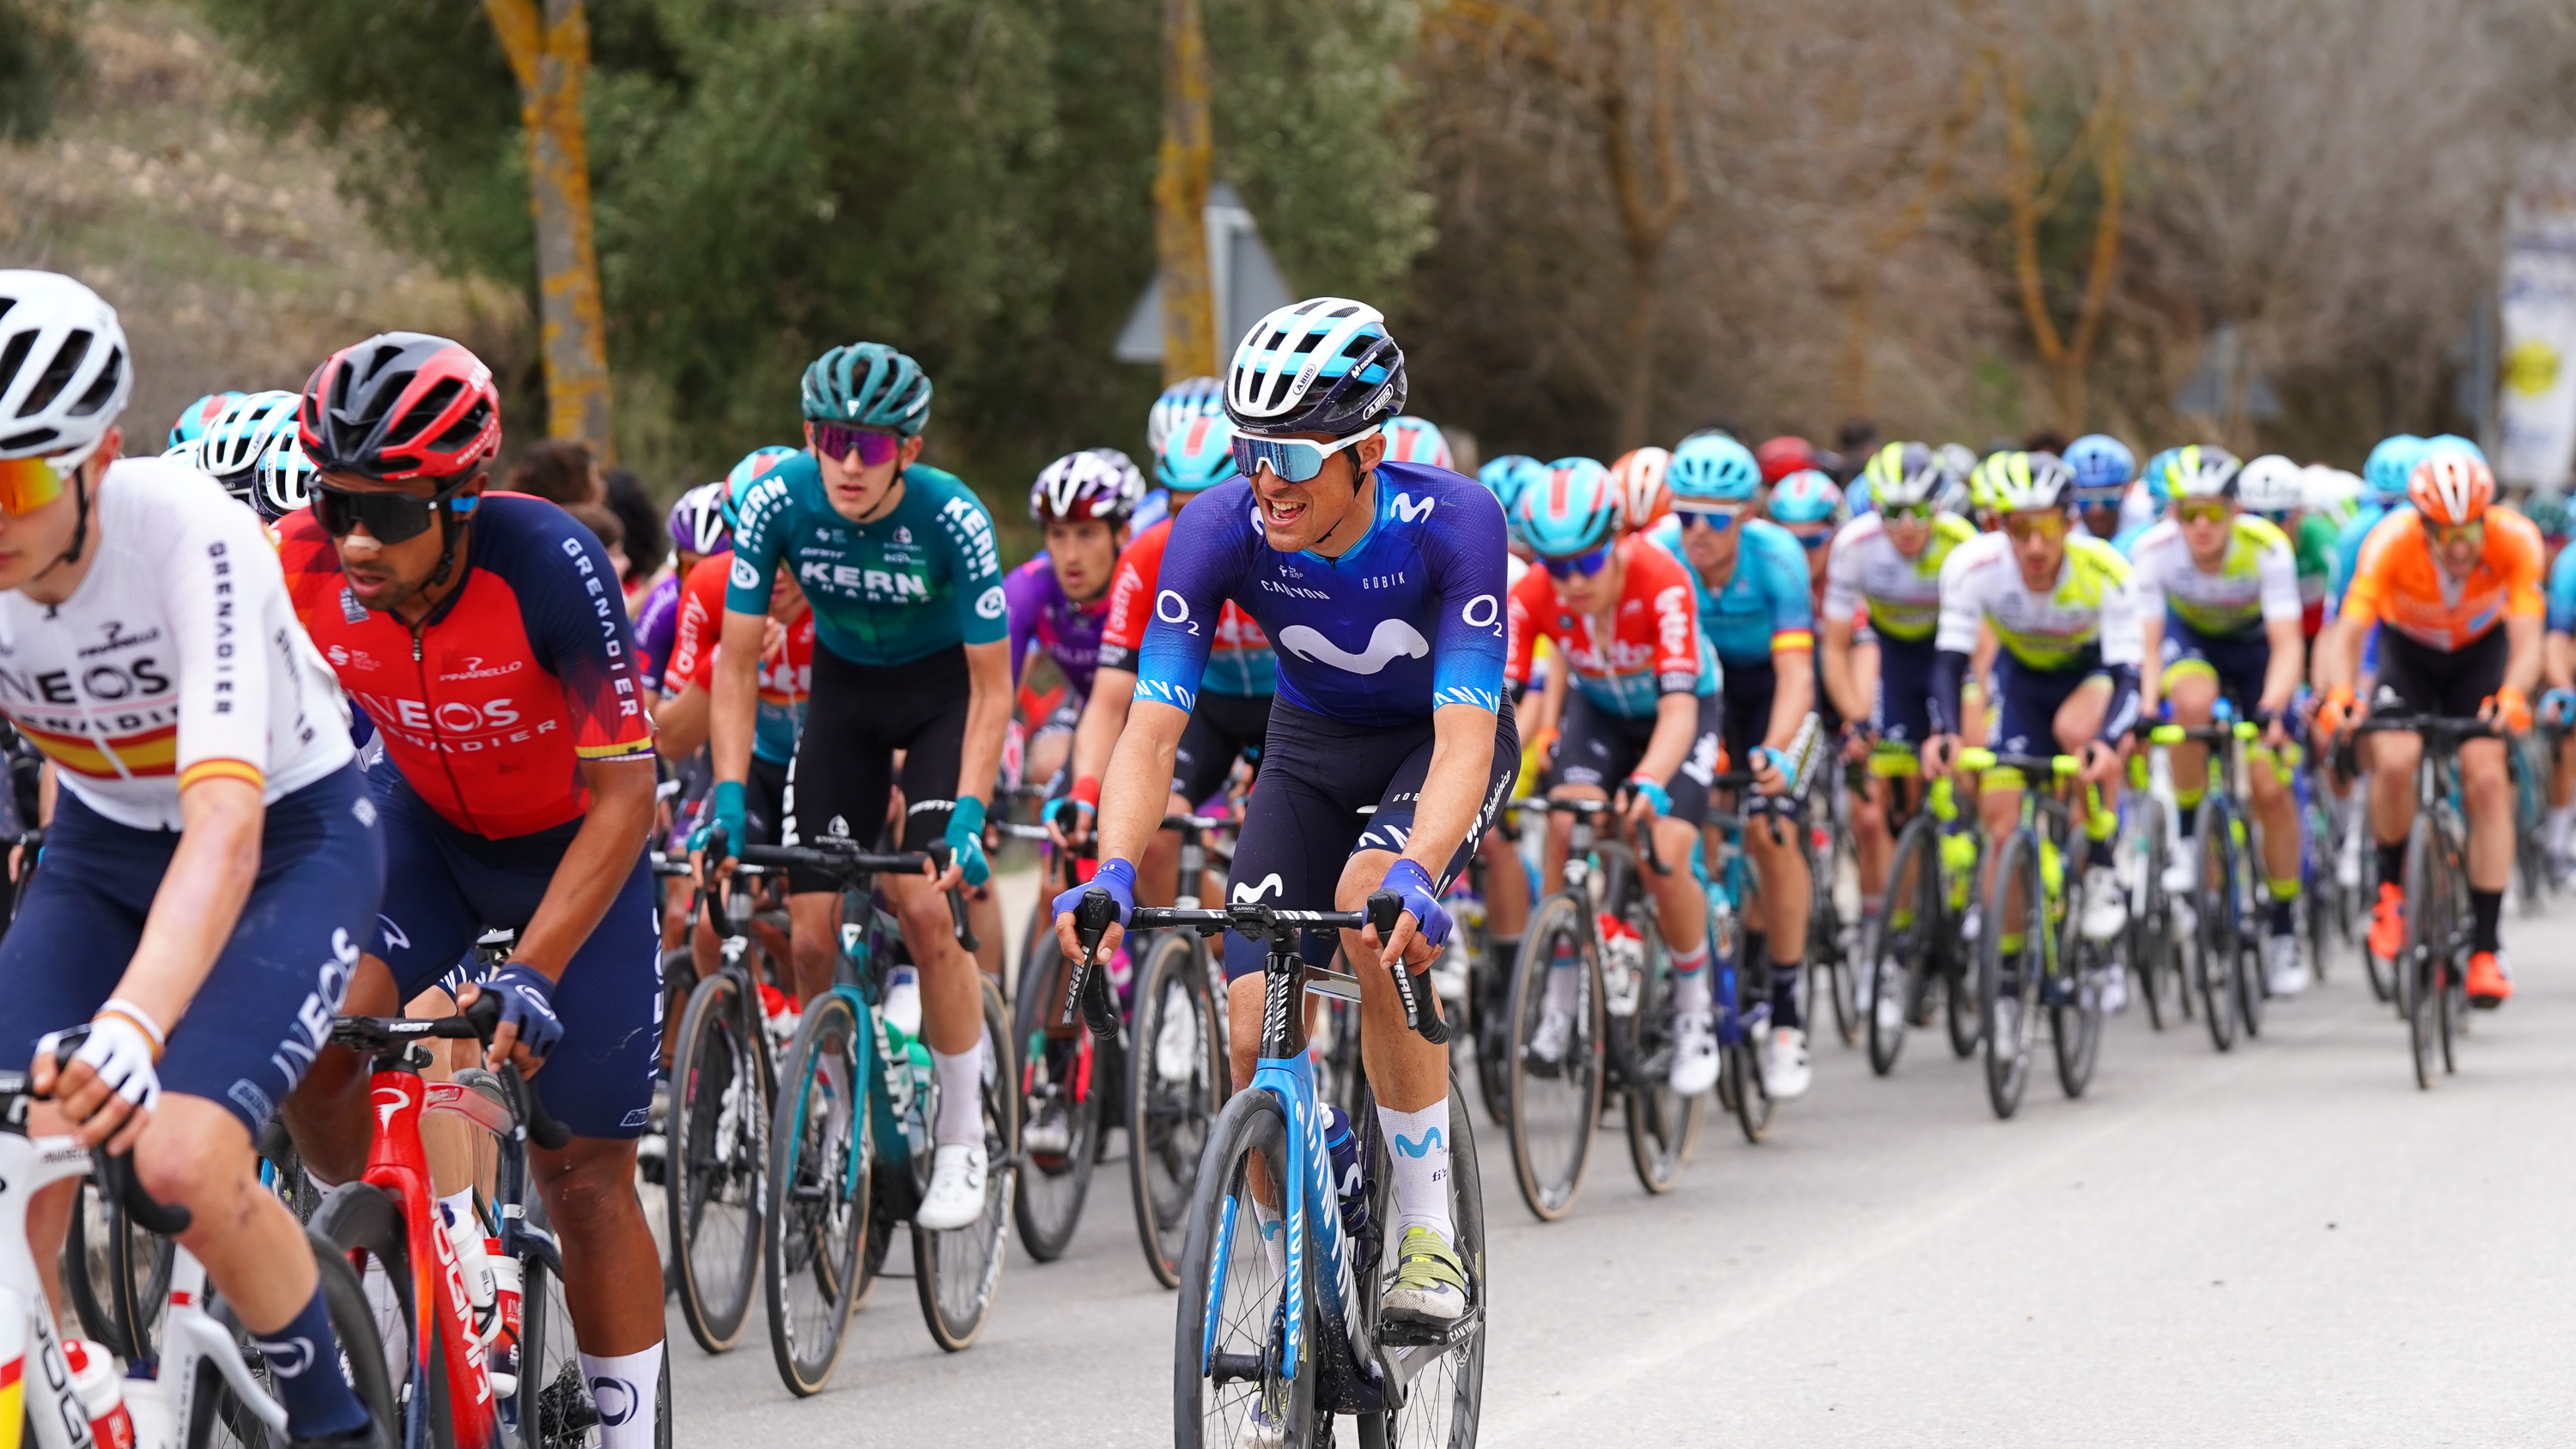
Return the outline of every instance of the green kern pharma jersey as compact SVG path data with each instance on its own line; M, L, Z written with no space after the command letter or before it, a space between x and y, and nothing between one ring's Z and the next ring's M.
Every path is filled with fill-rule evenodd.
M903 470L904 497L888 515L864 525L850 523L831 507L814 456L799 453L758 481L741 501L726 601L728 612L766 614L775 567L786 562L811 603L819 642L844 661L877 668L911 663L962 644L997 643L1007 636L1007 612L995 530L980 500L955 475L917 463Z

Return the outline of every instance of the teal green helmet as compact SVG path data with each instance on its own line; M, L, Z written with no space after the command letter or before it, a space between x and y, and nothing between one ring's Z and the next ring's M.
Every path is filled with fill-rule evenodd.
M933 386L916 361L883 343L863 342L830 349L807 369L802 380L801 401L804 418L893 431L904 438L919 436L927 422Z

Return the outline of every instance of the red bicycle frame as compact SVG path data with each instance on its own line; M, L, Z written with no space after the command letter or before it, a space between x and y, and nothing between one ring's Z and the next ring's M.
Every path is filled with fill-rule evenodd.
M508 1109L480 1092L451 1083L426 1081L416 1070L379 1059L370 1079L376 1127L363 1180L393 1198L404 1221L414 1312L412 1381L416 1386L412 1408L426 1414L433 1342L443 1348L449 1407L457 1449L498 1449L503 1440L483 1342L472 1328L472 1307L461 1264L443 1227L419 1126L425 1112L459 1116L496 1135L508 1136L517 1125Z

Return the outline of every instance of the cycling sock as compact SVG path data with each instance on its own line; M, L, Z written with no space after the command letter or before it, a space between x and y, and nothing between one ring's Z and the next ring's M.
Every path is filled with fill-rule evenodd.
M1688 956L1674 954L1670 960L1674 986L1674 1010L1681 1013L1710 1011L1713 1003L1709 966L1710 954L1704 939Z
M1803 963L1799 961L1773 962L1772 1026L1803 1029L1803 1020L1797 994L1798 987L1803 975Z
M934 1145L981 1145L984 1137L981 1097L981 1070L982 1052L980 1047L953 1056L934 1049L931 1053L941 1095L934 1135Z
M2197 813L2196 802L2185 805L2178 811L2177 821L2180 838L2185 840L2196 839Z
M1579 957L1569 951L1562 951L1551 961L1544 994L1543 1004L1545 1012L1571 1014L1574 1009L1578 977Z
M2495 952L2501 950L2499 927L2502 892L2472 889L2470 893L2473 920L2471 945L2473 952Z
M2547 817L2546 840L2548 850L2554 856L2564 856L2568 853L2571 831L2576 831L2576 803L2566 806L2553 808Z
M2086 865L2091 868L2114 869L2115 859L2111 841L2107 839L2089 840L2086 858Z
M579 1359L583 1378L588 1382L599 1417L602 1449L653 1449L656 1437L657 1396L664 1345L658 1342L646 1350L626 1355L600 1357L581 1352Z
M2276 883L2274 896L2268 907L2270 934L2275 937L2292 936L2296 934L2295 899L2295 881L2289 895L2280 894Z
M286 1409L294 1437L321 1437L353 1433L369 1427L369 1415L340 1371L340 1348L319 1282L309 1300L291 1320L273 1332L250 1335L275 1379L278 1397Z
M2384 885L2403 886L2405 845L2402 841L2395 844L2378 844L2376 848L2379 881Z
M1403 1112L1380 1105L1377 1110L1392 1164L1398 1221L1394 1230L1394 1241L1400 1244L1404 1232L1415 1225L1430 1228L1445 1242L1454 1243L1449 1192L1449 1103L1445 1096L1420 1111Z
M1494 936L1489 938L1486 964L1497 973L1498 979L1508 982L1508 974L1516 965L1522 938Z

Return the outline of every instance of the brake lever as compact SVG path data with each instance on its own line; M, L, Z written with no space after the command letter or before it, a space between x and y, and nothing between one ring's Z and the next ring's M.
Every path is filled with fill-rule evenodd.
M1433 1045L1446 1044L1451 1036L1447 1022L1423 1004L1434 994L1429 980L1430 968L1427 962L1421 972L1408 972L1400 959L1391 972L1407 1026ZM1380 890L1370 895L1366 918L1382 943L1391 938L1404 908L1395 892Z

